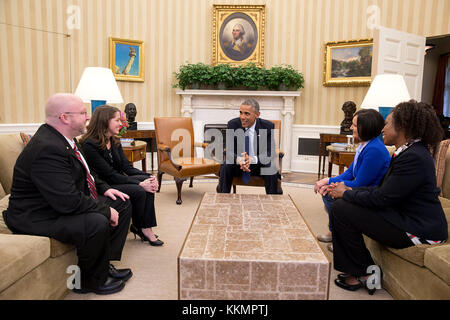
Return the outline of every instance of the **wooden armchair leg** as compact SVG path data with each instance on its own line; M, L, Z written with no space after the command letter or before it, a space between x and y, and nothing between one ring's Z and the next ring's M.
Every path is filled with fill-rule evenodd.
M157 192L159 193L160 191L162 179L162 175L165 173L163 172L158 171L157 177L158 183L158 188Z
M193 182L194 178L193 175L190 179L190 182L189 187L192 188L193 186Z
M177 191L177 198L176 202L179 206L182 202L181 195L182 186L183 182L187 180L186 178L178 178L174 177L175 183L176 181Z
M232 185L234 195L235 193L236 195L236 185Z

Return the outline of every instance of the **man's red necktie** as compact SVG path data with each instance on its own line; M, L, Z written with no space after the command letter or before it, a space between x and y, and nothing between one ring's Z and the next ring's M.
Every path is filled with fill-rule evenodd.
M77 157L86 169L86 177L90 193L91 198L93 199L97 199L98 197L97 191L96 188L95 183L92 178L92 177L89 172L89 171L81 157L81 155L78 149L76 144L75 143L74 150L74 151Z

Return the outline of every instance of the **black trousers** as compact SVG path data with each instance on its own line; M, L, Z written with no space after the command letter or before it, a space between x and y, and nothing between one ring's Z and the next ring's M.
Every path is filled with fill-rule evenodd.
M109 219L102 214L96 212L92 212L78 215L64 216L60 217L49 226L49 232L48 236L63 242L73 244L77 247L78 264L81 274L81 287L96 287L104 283L108 275L109 260L120 260L123 248L125 244L131 217L131 204L129 200L123 202L119 197L115 200L99 195L98 200L115 209L119 212L119 219L117 227L111 227Z
M112 185L112 187L121 191L129 195L132 206L132 220L134 225L138 228L149 228L157 226L154 202L155 197L154 193L146 192L142 187L137 184L120 184L118 185ZM142 181L150 177L143 175L141 176L133 176L133 178L136 178Z
M363 234L375 240L384 245L394 248L405 248L413 245L405 231L401 230L387 221L378 214L376 209L365 208L341 199L337 199L333 204L331 208L330 216L333 229L332 234L334 267L336 270L356 276L363 276L367 274L367 268L371 265L375 264L369 252L364 243ZM382 210L391 210L393 214L398 214L390 208Z
M239 165L235 164L222 164L220 169L219 192L222 193L230 193L232 184L233 177L242 176L242 171ZM261 175L261 166L254 164L250 165L251 176L260 176L264 178L266 194L278 194L278 173L271 175Z

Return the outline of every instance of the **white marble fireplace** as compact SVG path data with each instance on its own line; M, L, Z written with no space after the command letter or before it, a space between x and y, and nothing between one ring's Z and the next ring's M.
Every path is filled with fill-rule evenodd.
M181 116L193 118L195 141L203 141L205 124L225 124L231 119L239 116L239 110L241 102L247 98L251 97L257 100L260 105L261 118L272 120L282 120L281 139L281 144L280 148L285 152L285 156L283 160L283 172L291 171L292 151L296 150L295 141L292 141L292 128L295 111L294 110L294 99L300 96L300 91L252 91L230 90L177 90L176 94L182 95Z

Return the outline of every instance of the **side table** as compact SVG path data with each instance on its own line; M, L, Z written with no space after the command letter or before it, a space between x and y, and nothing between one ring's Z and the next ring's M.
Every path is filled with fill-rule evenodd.
M326 149L329 153L328 178L329 177L331 177L332 169L332 165L335 164L339 166L339 174L342 174L344 171L344 167L349 167L353 161L355 153L356 152L350 151L342 151L341 149L337 150L331 145L326 147Z
M320 178L321 170L322 168L322 175L324 175L325 169L325 158L327 157L328 153L326 147L331 143L343 143L347 142L347 137L346 135L338 134L334 134L320 133L319 155L319 157L318 179Z
M142 169L145 173L147 171L146 166L146 149L147 143L143 141L134 141L134 145L123 147L122 148L127 159L132 163L142 160Z
M121 137L125 138L144 139L148 140L149 144L149 150L151 154L151 168L152 172L154 171L153 150L153 141L156 140L155 130L129 130Z

